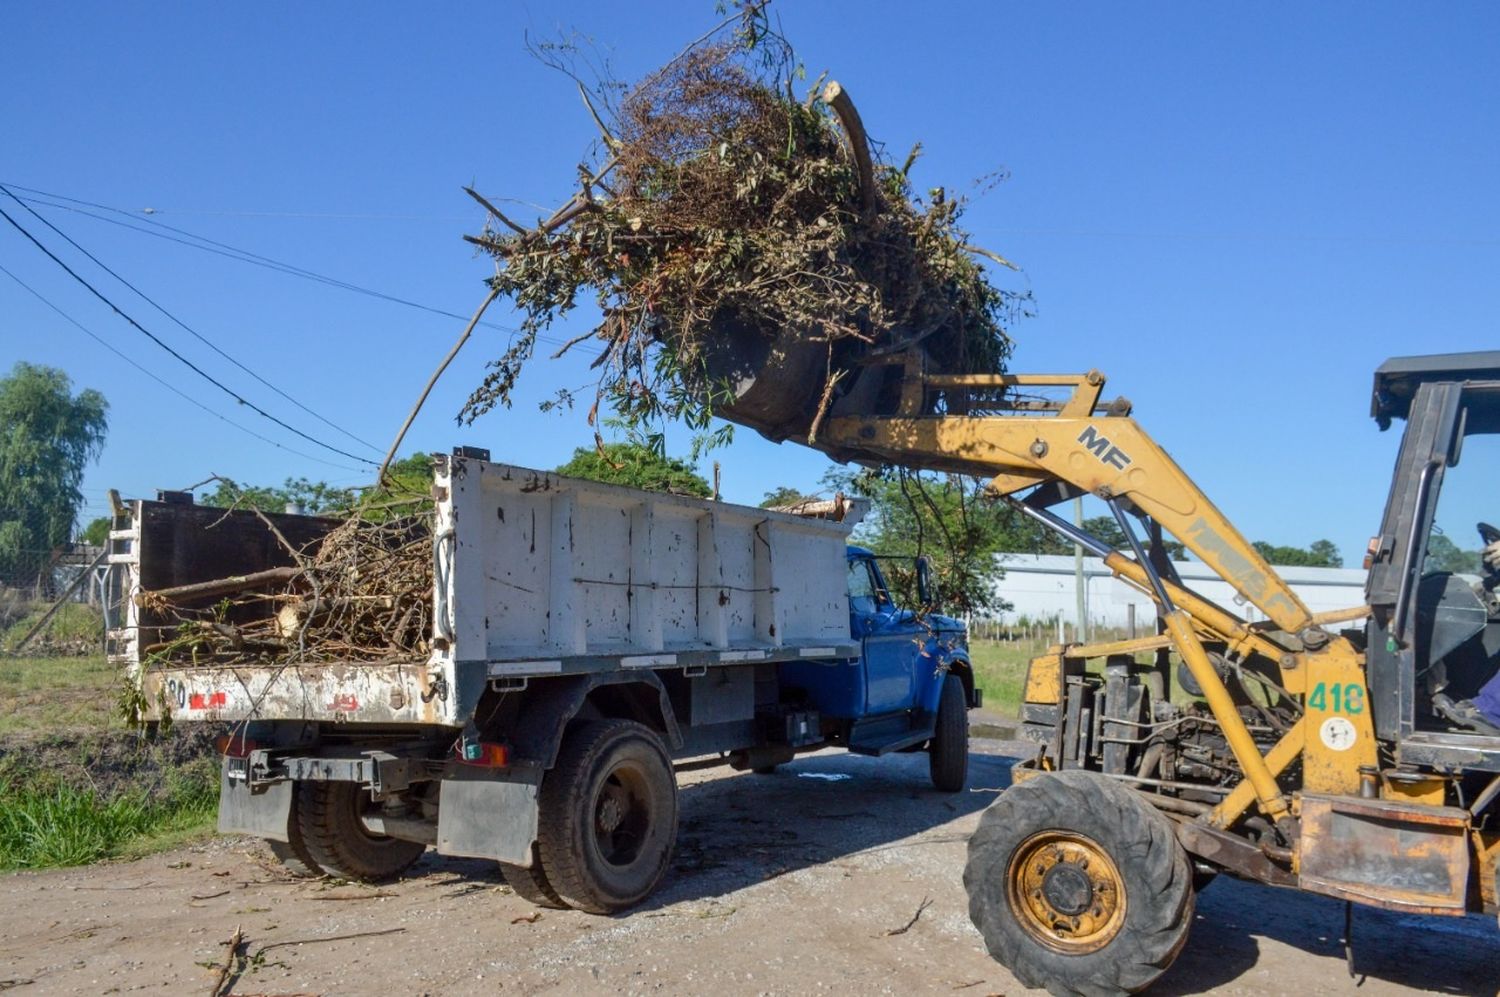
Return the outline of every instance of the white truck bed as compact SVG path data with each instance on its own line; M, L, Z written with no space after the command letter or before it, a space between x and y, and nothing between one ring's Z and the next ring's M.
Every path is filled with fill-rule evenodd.
M706 500L611 486L463 455L435 459L433 635L428 660L367 663L324 661L223 666L152 660L141 651L157 621L132 598L138 592L266 569L289 562L257 516L157 502L132 502L130 526L117 529L111 560L122 573L123 619L112 635L112 653L141 687L149 720L167 712L183 720L296 719L462 726L488 683L520 685L535 676L613 669L689 669L799 658L846 660L859 656L858 642L850 638L844 548L853 523L810 519ZM328 521L275 516L283 531L316 534Z

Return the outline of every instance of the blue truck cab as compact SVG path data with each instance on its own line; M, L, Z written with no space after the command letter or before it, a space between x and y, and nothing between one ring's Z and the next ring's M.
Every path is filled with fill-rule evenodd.
M850 634L860 644L860 657L851 661L793 661L779 665L782 688L799 691L818 713L826 740L856 753L879 756L898 751L929 751L934 784L940 789L957 792L966 782L968 743L967 710L981 705L982 694L975 684L964 623L951 617L899 606L886 582L876 553L851 544L846 551ZM919 576L925 580L925 565L919 565Z

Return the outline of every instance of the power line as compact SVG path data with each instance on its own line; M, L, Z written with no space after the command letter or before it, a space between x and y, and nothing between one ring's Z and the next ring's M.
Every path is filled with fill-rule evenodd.
M468 316L390 294L333 277L296 265L233 246L149 217L138 217L135 212L105 204L41 190L16 183L6 185L28 193L67 202L69 204L50 204L43 200L35 203L66 211L71 211L137 232L184 246L276 271L353 292L441 316L458 319L461 323L468 321ZM140 225L128 225L120 220L68 206L78 204L116 214L182 235L187 238L174 238ZM507 333L517 333L517 328L512 325L502 325L497 322L481 321L480 325ZM538 341L560 346L568 341L551 336L537 336Z
M377 463L324 442L292 426L246 399L186 358L144 327L58 257L4 209L0 209L0 215L49 258L129 324L192 371L241 404L286 430L326 450L371 466L378 466Z
M222 414L184 392L166 379L158 375L86 327L2 265L0 271L66 321L131 366L196 407L235 428L255 438L299 457L342 470L353 471L357 469L301 452L260 434ZM107 490L94 490L102 493Z
M210 340L188 325L167 309L103 262L27 204L7 187L0 183L0 190L86 257L213 351L258 382L297 407L343 435L377 452L381 452L378 447L356 436L310 408L275 385L226 352Z

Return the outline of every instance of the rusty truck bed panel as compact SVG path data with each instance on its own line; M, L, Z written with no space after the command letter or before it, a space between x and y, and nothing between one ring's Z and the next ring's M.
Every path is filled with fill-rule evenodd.
M162 720L164 705L173 720L200 721L239 721L253 718L393 724L430 724L458 726L449 699L434 694L426 663L391 663L375 664L321 663L308 664L246 665L192 668L151 667L143 676L144 720Z

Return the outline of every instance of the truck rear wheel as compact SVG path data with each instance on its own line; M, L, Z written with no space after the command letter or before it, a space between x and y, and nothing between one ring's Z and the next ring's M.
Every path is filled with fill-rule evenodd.
M561 901L589 913L608 914L638 903L652 892L667 870L675 842L677 823L677 794L669 754L657 734L639 723L619 719L590 722L571 731L563 742L556 765L543 780L540 792L539 850L541 865Z
M499 863L503 878L516 895L537 906L554 909L567 909L569 905L560 898L552 886L542 865L538 847L532 844L532 865L528 867L503 862Z
M305 878L312 878L324 875L324 870L320 868L312 857L303 838L299 822L297 794L295 788L292 794L287 827L288 841L284 842L273 839L266 839L266 843L273 855L287 872L294 876Z
M363 824L360 816L376 806L362 787L352 782L306 781L299 783L295 806L302 839L312 860L327 873L347 879L369 882L380 882L395 878L417 861L425 850L426 845L372 833Z
M937 714L934 734L928 747L931 779L936 789L946 792L959 792L966 786L969 746L969 735L966 702L962 680L956 675L948 673L944 678Z
M978 830L970 840L964 878L973 922L983 935L989 953L1028 987L1045 987L1054 994L1129 994L1148 987L1170 966L1186 941L1194 910L1192 868L1167 819L1121 783L1088 772L1066 771L1038 776L1009 788L982 816Z

